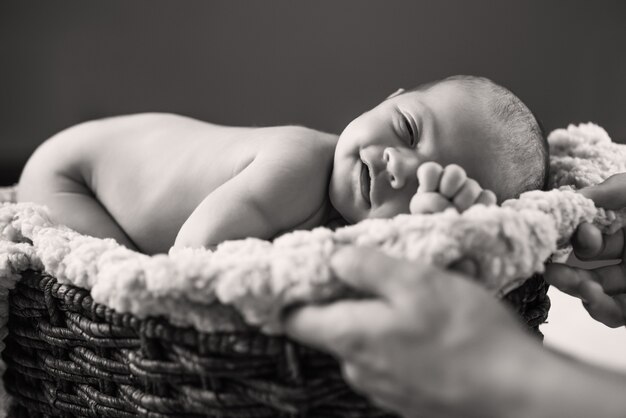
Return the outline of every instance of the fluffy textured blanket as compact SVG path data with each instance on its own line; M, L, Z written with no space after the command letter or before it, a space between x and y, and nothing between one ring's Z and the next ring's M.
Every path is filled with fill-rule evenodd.
M50 221L45 208L30 204L15 204L12 189L0 190L0 225L0 340L6 335L7 295L24 270L32 268L46 271L60 281L90 289L94 300L122 312L131 312L138 316L161 315L178 325L192 325L201 331L235 330L254 325L269 333L281 333L279 314L284 307L296 302L314 303L347 295L351 291L332 275L328 266L328 259L338 247L346 245L375 246L390 255L445 266L466 256L477 262L483 284L499 296L518 286L526 278L543 270L545 260L560 248L564 248L577 225L584 221L594 222L606 231L614 231L624 224L624 214L600 209L573 189L599 183L613 173L626 171L626 146L613 143L603 129L592 123L553 131L549 138L551 150L551 177L554 190L547 192L529 192L498 207L476 206L461 214L452 209L435 215L400 215L392 219L369 220L334 231L325 228L289 233L272 242L250 239L223 243L213 252L205 250L173 250L167 255L148 256L131 251L109 239L102 240L82 235Z

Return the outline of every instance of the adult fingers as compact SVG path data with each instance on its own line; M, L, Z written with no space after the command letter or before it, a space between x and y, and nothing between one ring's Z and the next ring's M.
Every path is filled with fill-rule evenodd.
M580 297L583 301L583 305L592 318L610 327L616 328L625 325L625 320L624 313L626 300L623 295L612 297L606 294L598 283L590 281L581 283L580 290Z
M454 205L446 198L439 193L435 192L426 192L424 193L417 193L411 198L410 205L410 213L415 214L428 214L441 212L447 208Z
M555 286L560 290L573 296L582 297L581 288L585 283L590 282L596 283L605 295L612 296L626 294L626 277L624 264L620 264L597 268L588 270L570 267L562 264L554 264L546 265L546 271L545 278L547 282Z
M363 247L359 248L350 246L341 249L334 254L330 263L332 270L338 278L352 287L370 294L382 297L388 300L392 299L397 290L408 281L415 281L425 274L426 268L410 262L388 256L378 250Z
M494 205L497 203L497 198L494 192L490 190L482 190L479 196L476 201L477 204L483 204L487 206Z
M461 212L466 210L475 203L477 199L481 193L482 189L477 181L473 179L467 179L464 184L458 192L453 199L454 206Z
M577 229L572 239L572 243L575 254L580 260L610 260L622 258L624 250L624 230L620 229L611 235L603 235L598 228L588 223L583 223Z
M626 275L624 264L618 264L589 270L590 275L590 279L599 284L605 293L612 296L626 293Z
M388 329L391 323L391 310L381 300L369 300L347 300L339 301L326 305L309 305L289 311L284 318L285 331L290 337L303 343L335 354L343 358L357 357L371 336Z
M580 285L585 281L592 281L592 273L586 270L567 266L567 265L556 263L546 265L546 269L544 277L547 282L565 293L576 297L580 297Z
M619 173L610 177L598 185L581 189L580 193L586 197L594 201L595 205L603 208L616 210L626 207L626 173Z
M433 161L429 161L422 164L418 167L417 172L417 177L419 186L417 191L418 193L427 192L434 192L438 190L439 186L440 179L443 172L443 167L439 164Z
M624 311L626 300L625 295L620 295L612 297L606 294L601 284L594 280L594 272L570 267L560 264L553 264L546 266L545 279L549 284L553 285L565 293L581 299L585 308L592 318L611 327L616 327L624 325Z
M571 240L574 252L579 259L584 260L591 259L597 256L603 248L603 239L601 231L593 225L585 222L578 226Z
M463 185L467 179L467 175L464 169L458 165L454 164L450 164L444 168L444 170L441 176L441 179L439 187L439 192L448 198L452 198L460 189Z

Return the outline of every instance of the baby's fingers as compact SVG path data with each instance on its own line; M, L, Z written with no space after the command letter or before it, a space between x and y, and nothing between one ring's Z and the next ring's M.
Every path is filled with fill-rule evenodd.
M451 202L440 194L435 192L415 193L410 202L410 210L411 214L424 214L437 213L442 211L449 207L452 207Z
M478 183L478 182L472 179L467 179L464 184L460 190L456 195L453 200L454 206L461 212L466 210L476 202L482 191L482 189Z
M422 164L418 167L417 174L418 184L419 184L417 192L419 193L426 192L434 192L438 190L441 177L444 170L441 165L433 161L429 161Z
M446 166L441 176L439 187L439 192L445 196L451 199L456 195L463 186L467 179L467 175L464 169L458 165L454 164Z
M486 206L495 205L497 202L497 198L494 192L490 190L482 190L475 203L478 204L482 204Z

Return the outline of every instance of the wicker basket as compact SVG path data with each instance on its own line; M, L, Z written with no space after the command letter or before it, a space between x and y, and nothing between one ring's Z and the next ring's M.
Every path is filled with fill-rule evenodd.
M25 417L136 417L382 417L391 415L376 408L350 390L343 381L337 362L331 357L283 338L259 333L201 333L189 328L178 328L161 319L139 319L129 314L121 314L94 302L86 290L69 285L58 284L55 278L29 270L10 294L9 334L3 356L8 368L4 376L6 388L14 399L10 416ZM545 321L549 307L547 288L541 276L535 276L505 298L520 314L531 330L539 335L538 326Z

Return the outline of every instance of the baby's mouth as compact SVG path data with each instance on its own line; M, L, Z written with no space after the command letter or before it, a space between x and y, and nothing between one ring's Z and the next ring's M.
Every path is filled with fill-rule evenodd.
M361 170L360 179L361 191L363 198L367 204L371 207L371 201L370 197L371 187L370 171L368 166L364 162L361 158Z

